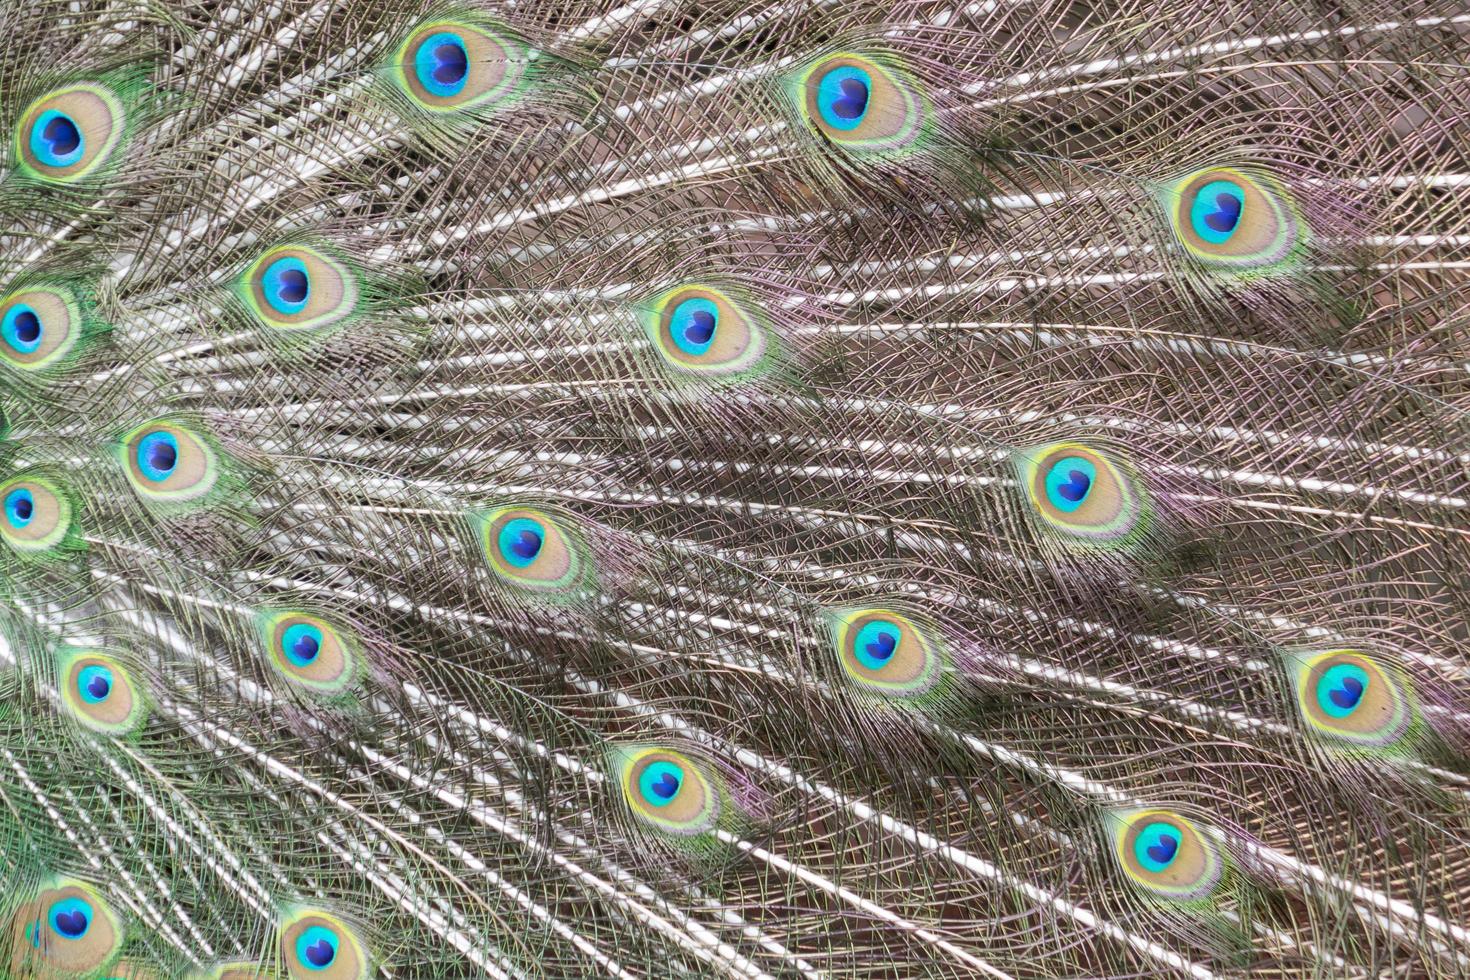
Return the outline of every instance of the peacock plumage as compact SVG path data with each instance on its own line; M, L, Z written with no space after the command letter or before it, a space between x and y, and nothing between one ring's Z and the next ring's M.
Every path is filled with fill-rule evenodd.
M1470 977L1470 9L1453 0L1227 0L1179 9L1156 0L0 0L0 502L0 977L19 978L666 978Z

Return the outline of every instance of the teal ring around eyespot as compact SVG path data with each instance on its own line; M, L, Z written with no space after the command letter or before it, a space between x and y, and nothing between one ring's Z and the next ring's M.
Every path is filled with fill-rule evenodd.
M267 302L276 313L288 316L297 314L305 309L310 299L311 288L310 275L306 265L300 258L293 256L284 256L272 262L264 271L261 282L262 294ZM287 274L293 272L298 273L307 281L305 290L300 300L287 300L281 294L286 285L284 279Z
M45 166L53 168L63 168L71 165L82 159L86 151L86 136L81 126L69 115L54 109L49 109L42 112L33 122L29 137L29 144L32 155ZM59 119L64 120L75 130L77 137L77 145L71 150L63 154L54 154L46 139L46 131L52 122Z
M77 679L78 696L85 702L89 704L96 704L101 703L109 698L116 683L116 679L111 670L103 665L94 664L85 667L78 672ZM100 677L107 683L108 691L100 696L94 695L90 688L91 682L95 677Z
M323 643L323 634L319 627L309 623L297 623L288 627L281 635L282 654L293 664L299 667L306 667L315 661ZM309 638L315 642L316 652L307 658L297 653L298 642L304 638Z
M7 521L13 528L22 529L28 526L34 518L34 496L29 489L22 487L11 491L5 498L4 509Z
M430 93L439 98L450 98L463 91L469 80L468 50L462 38L450 32L438 32L424 39L416 48L414 69L417 80ZM466 70L460 78L451 82L442 82L433 76L434 71L438 66L436 59L436 50L447 46L457 48L466 61Z
M166 431L156 431L146 435L139 440L136 452L136 459L140 473L152 482L163 482L172 474L177 467L179 451L178 439L171 433ZM174 463L165 469L154 465L150 458L155 447L161 444L172 448Z
M303 931L296 941L295 950L298 963L305 969L313 971L325 970L335 962L340 948L340 940L332 930L322 926L311 926ZM332 951L331 959L319 965L313 962L308 955L308 951L321 942L327 943Z
M1045 477L1045 489L1049 503L1059 511L1065 513L1072 513L1082 506L1087 500L1096 481L1096 467L1090 460L1077 456L1068 456L1054 463ZM1060 491L1061 486L1072 484L1071 472L1075 470L1083 474L1088 482L1087 490L1075 501L1063 496Z
M658 760L647 765L639 775L639 792L645 802L652 807L663 807L669 805L678 797L686 777L681 767L674 763L662 760ZM667 785L666 775L676 781L677 787L671 795L666 797L654 790L655 785Z
M15 351L24 355L32 354L39 349L44 338L44 327L39 314L30 306L23 303L15 303L6 312L0 326L0 338ZM25 339L22 335L25 325L22 319L27 314L35 319L38 326L35 338Z
M841 84L844 80L856 80L863 85L867 93L867 98L871 100L873 88L872 78L866 70L852 65L841 65L827 72L819 81L816 102L819 111L825 124L839 131L850 131L859 127L867 116L871 101L864 105L863 111L853 118L847 118L837 115L832 106L844 95Z
M1146 826L1135 838L1134 847L1135 856L1141 867L1155 874L1164 872L1177 859L1184 837L1177 828L1167 822L1157 821ZM1173 841L1173 850L1166 860L1158 860L1149 853L1150 848L1160 845L1166 838Z
M1192 229L1199 238L1212 244L1222 244L1234 236L1246 218L1243 212L1245 201L1244 191L1236 183L1226 180L1216 180L1208 183L1198 189L1191 204L1190 217ZM1241 212L1230 229L1220 230L1210 227L1205 218L1218 207L1217 198L1223 195L1233 197L1239 204Z
M1366 696L1371 679L1367 671L1355 664L1347 663L1339 663L1330 667L1320 676L1315 694L1319 706L1324 713L1333 718L1345 718L1357 711ZM1342 706L1332 700L1332 692L1340 688L1344 679L1354 679L1360 686L1360 695L1352 705Z
M77 940L83 938L90 929L96 914L89 902L75 897L68 897L53 903L48 911L48 920L53 933L66 940ZM81 931L74 935L60 928L59 921L63 915L73 915L80 912L84 919L84 925Z
M503 560L515 568L524 569L534 563L541 553L540 548L533 554L528 557L517 553L512 547L521 540L523 532L533 533L544 547L547 531L538 521L527 518L517 518L507 522L500 530L497 537L497 546Z
M902 630L897 624L884 620L870 620L859 629L854 640L853 654L860 664L867 669L877 672L890 665L899 650L899 645L902 641ZM881 637L886 635L892 637L893 647L887 657L877 657L868 650L869 645L881 645Z
M674 343L681 351L692 356L702 356L707 352L713 343L718 330L719 316L718 306L711 300L701 297L695 297L680 302L671 313L669 324L669 331ZM714 321L714 328L707 339L700 340L690 337L688 333L689 328L696 314L701 312L709 315Z

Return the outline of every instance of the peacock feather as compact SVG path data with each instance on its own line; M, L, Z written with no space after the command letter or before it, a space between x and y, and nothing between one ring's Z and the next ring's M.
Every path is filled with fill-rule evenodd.
M1455 0L1229 0L1180 8L1153 0L0 0L0 978L691 978L1470 977L1470 9Z

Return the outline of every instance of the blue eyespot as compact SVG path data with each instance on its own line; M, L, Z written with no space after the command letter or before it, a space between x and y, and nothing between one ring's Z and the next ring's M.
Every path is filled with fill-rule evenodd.
M95 913L90 904L79 898L72 897L60 900L51 906L48 914L49 922L53 931L64 939L73 940L82 938L88 931Z
M89 704L97 704L106 700L112 692L115 681L112 671L104 665L93 664L85 667L78 672L77 679L78 692L83 701Z
M469 77L469 57L465 42L453 33L441 32L430 36L418 46L414 68L417 79L426 91L437 97L445 98L457 95L464 89Z
M312 663L320 653L323 637L320 629L309 623L296 623L286 629L282 635L281 640L283 651L289 660L297 666L304 667Z
M1359 665L1348 663L1339 663L1326 670L1320 678L1316 694L1318 703L1324 713L1333 718L1347 717L1356 711L1361 704L1370 682L1369 674Z
M515 568L525 568L533 563L541 551L545 537L545 529L539 522L528 518L516 518L506 523L501 529L498 536L498 547L504 560Z
M678 304L672 312L669 322L670 334L676 346L685 353L694 356L700 356L706 353L713 342L719 316L718 308L713 301L703 298L690 298Z
M1156 821L1145 827L1136 837L1134 845L1135 855L1140 865L1145 869L1154 873L1160 873L1167 869L1176 859L1181 842L1182 835L1177 828L1168 823Z
M1065 513L1076 511L1086 501L1096 477L1096 468L1093 463L1081 457L1069 456L1056 462L1046 476L1045 485L1048 501L1058 510Z
M1212 244L1222 244L1233 236L1241 222L1245 200L1244 191L1232 181L1216 180L1206 184L1198 190L1191 206L1191 223L1196 236Z
M12 527L19 529L29 525L34 515L34 500L32 492L28 489L22 487L14 490L7 495L4 502L5 517Z
M867 113L872 87L872 78L866 70L849 65L834 68L825 74L819 81L816 102L824 124L837 130L849 131L859 127Z
M36 160L47 167L60 168L76 163L85 154L85 140L80 127L69 115L54 109L48 109L37 117L31 128L29 142L31 151Z
M276 260L267 267L262 277L262 291L265 301L278 313L289 316L299 313L306 307L310 294L310 280L305 263L299 257L287 256Z
M902 632L896 624L883 620L871 620L860 628L854 641L854 655L862 666L873 671L879 671L890 664L902 637Z
M23 303L15 303L6 313L0 325L0 336L9 347L22 354L31 354L39 348L42 340L42 325L38 314L33 308Z
M651 763L645 767L639 777L639 790L644 800L650 805L656 807L667 806L676 798L683 784L685 776L681 767L674 763L660 760Z
M296 941L295 950L298 962L307 969L313 971L324 970L334 962L338 954L340 940L333 931L323 926L312 926L302 931Z
M136 454L139 471L150 481L161 482L167 480L177 466L179 449L176 437L167 431L156 431L146 435L138 442Z

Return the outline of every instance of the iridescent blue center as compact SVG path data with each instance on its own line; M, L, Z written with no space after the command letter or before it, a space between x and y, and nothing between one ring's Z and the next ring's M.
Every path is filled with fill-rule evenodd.
M541 552L545 537L545 528L538 522L528 518L516 518L505 523L498 535L497 545L502 557L507 563L516 568L525 568L532 564Z
M871 76L863 69L853 66L839 66L828 71L819 81L816 101L822 122L831 128L843 131L851 131L861 124L868 110L872 84Z
M51 108L42 112L32 125L29 141L30 150L36 160L47 167L60 168L69 166L81 159L85 152L85 139L79 126L69 115Z
M870 620L859 629L854 640L854 655L858 662L867 669L873 671L880 671L889 664L898 648L902 637L901 629L894 623L884 620Z
M705 354L713 342L719 319L719 311L716 303L707 298L697 297L684 300L675 307L670 317L669 328L672 340L678 349L688 355L697 357Z
M1135 838L1134 848L1135 856L1141 866L1152 873L1161 873L1173 863L1177 856L1182 839L1180 830L1168 822L1156 821L1146 826Z
M310 294L310 281L305 262L294 256L285 256L269 264L262 275L261 289L265 302L277 313L290 316L300 313L307 305Z
M1332 666L1322 673L1317 688L1317 701L1322 711L1330 717L1341 718L1349 716L1358 709L1370 683L1370 675L1362 667L1351 663L1340 663Z
M1045 484L1047 499L1051 506L1064 513L1070 513L1078 509L1086 500L1096 478L1096 467L1092 462L1082 457L1070 456L1055 462L1046 475Z
M168 479L175 469L178 461L178 440L171 432L161 430L147 433L137 444L136 459L139 470L145 478L153 482L162 482Z
M419 45L415 56L414 69L416 78L426 91L437 97L448 98L460 94L467 84L469 72L469 57L465 43L457 34L441 32L430 36Z
M59 936L68 940L76 940L82 938L89 929L94 913L90 904L79 898L72 897L57 901L49 908L48 917L51 928Z
M1238 185L1231 181L1217 180L1206 184L1198 190L1191 206L1191 224L1196 235L1203 240L1212 244L1222 244L1232 237L1238 228L1243 214L1245 195Z
M281 641L284 654L290 662L299 667L307 667L319 656L323 638L321 629L311 623L294 623L283 632Z
M7 310L0 324L0 336L9 347L21 354L32 354L40 347L43 332L40 318L33 308L23 303L16 303Z
M295 948L298 961L306 968L313 971L322 970L331 965L336 958L339 946L338 936L331 930L322 926L311 926L303 931L296 941Z
M639 777L639 790L642 797L649 805L656 807L667 806L676 798L683 784L684 774L680 766L669 761L659 760L650 763L643 769Z
M17 529L22 529L30 524L34 515L34 498L31 490L23 487L14 489L5 496L4 509L7 521L11 526Z
M85 703L96 704L105 701L111 695L115 682L113 672L107 667L96 663L82 668L77 677L78 694Z

